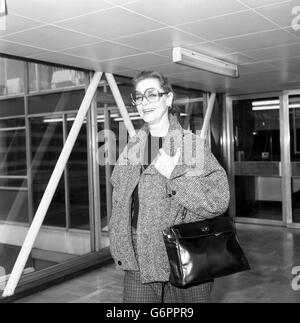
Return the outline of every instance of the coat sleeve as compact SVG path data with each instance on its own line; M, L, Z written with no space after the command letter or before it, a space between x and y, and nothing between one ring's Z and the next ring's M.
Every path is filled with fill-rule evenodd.
M169 185L172 191L175 200L190 211L198 215L200 219L206 219L215 217L222 214L227 210L230 196L227 176L225 171L210 151L206 145L204 152L204 165L202 170L199 169L198 175L190 176L183 175L170 180Z

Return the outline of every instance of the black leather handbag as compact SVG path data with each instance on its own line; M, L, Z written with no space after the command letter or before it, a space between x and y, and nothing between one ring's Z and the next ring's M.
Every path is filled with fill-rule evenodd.
M190 223L185 223L172 226L162 232L169 260L170 268L170 283L179 288L186 288L210 281L216 278L251 269L239 243L236 234L235 224L231 218L227 216L219 216L209 220ZM187 210L185 208L182 218L185 217Z

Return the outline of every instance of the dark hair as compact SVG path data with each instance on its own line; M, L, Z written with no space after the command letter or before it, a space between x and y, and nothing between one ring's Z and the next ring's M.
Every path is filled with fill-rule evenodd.
M161 73L157 71L149 70L151 71L143 71L138 74L133 80L133 84L135 89L137 85L140 81L141 81L145 79L153 78L158 80L160 84L160 85L164 91L170 93L171 91L174 95L174 92L171 85L166 77ZM176 112L174 108L172 106L169 112L170 112L174 114Z

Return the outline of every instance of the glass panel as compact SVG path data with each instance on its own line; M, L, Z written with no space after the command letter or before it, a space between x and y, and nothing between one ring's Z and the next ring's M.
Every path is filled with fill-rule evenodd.
M0 118L16 116L24 116L25 112L24 111L24 99L22 98L18 98L14 99L0 100Z
M236 211L237 217L247 217L259 219L282 220L282 195L281 178L279 175L279 161L281 160L280 147L279 99L280 98L268 98L264 99L257 99L234 101L233 106L234 153L235 157L235 173Z
M198 91L194 90L186 90L176 87L173 88L175 93L173 106L177 112L177 116L180 116L181 125L186 129L190 130L194 133L201 130L203 125L204 117L203 92Z
M28 223L28 194L26 191L10 190L0 189L0 221L17 222L21 222Z
M296 96L289 96L289 104L290 126L290 149L292 165L292 201L293 223L300 223L300 95Z
M282 220L282 198L281 177L268 177L240 176L236 176L235 179L236 201L236 213L237 217L246 217L259 219Z
M31 130L32 160L33 186L33 193L34 211L36 211L43 195L63 147L63 131L62 122L48 122L49 118L47 117L43 117L39 118L34 118L30 120ZM52 226L65 227L66 225L65 201L64 178L62 177L49 209L47 215L43 224Z
M70 224L71 228L90 230L89 205L89 197L88 174L87 151L87 133L86 120L81 129L70 157L68 165L69 181L70 210ZM73 124L76 115L68 115L67 122L67 129L69 133Z
M0 187L4 187L17 188L27 188L27 179L23 179L9 178L10 177L5 178L1 178L1 175L0 177Z
M61 88L68 87L72 87L84 85L88 84L87 74L83 72L54 66L29 63L29 88L30 92L45 90Z
M15 130L12 127L10 130L4 131L0 129L0 176L5 175L22 176L27 174L26 155L26 143L25 130ZM0 127L2 122L0 120Z
M47 94L29 97L29 114L39 114L59 112L66 111L74 111L78 110L81 104L85 93L82 89L77 91L69 91L61 93Z
M268 98L270 99L258 100L242 100L233 102L234 143L235 161L280 161L280 141L279 106L279 98Z
M24 62L16 60L8 59L0 57L0 96L8 95L12 95L24 93Z

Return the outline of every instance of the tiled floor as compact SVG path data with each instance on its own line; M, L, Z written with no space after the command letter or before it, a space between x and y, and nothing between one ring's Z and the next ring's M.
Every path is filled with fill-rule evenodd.
M216 280L214 288L213 297L214 302L230 303L243 302L300 302L300 291L293 291L292 286L293 275L291 270L295 266L300 266L300 230L294 230L277 227L238 224L238 232L239 238L252 268L250 272L245 272L222 278ZM17 302L24 303L111 303L120 303L122 300L122 293L123 273L115 271L114 265L108 266L63 283L20 300Z

